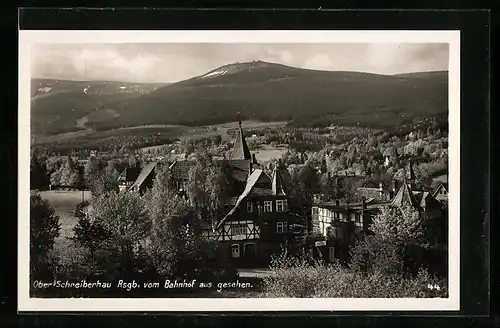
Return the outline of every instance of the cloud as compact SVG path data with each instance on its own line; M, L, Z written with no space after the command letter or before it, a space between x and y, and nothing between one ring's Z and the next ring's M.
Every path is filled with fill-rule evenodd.
M295 59L293 55L290 52L286 51L282 51L280 54L280 58L283 63L288 64L293 64Z
M59 75L64 71L63 75L76 75L77 78L90 79L102 79L103 76L111 77L112 79L141 80L150 76L154 77L156 68L162 60L157 55L150 53L137 53L131 56L126 56L113 49L102 49L89 47L81 48L70 47L67 49L60 49L60 46L53 47L47 46L38 48L33 60L33 75L39 75L46 76Z
M322 70L322 69L326 69L327 70L332 68L333 64L331 59L329 55L327 54L319 54L305 60L304 64L302 66L306 68Z
M420 71L439 70L446 70L448 66L448 48L446 44L320 44L208 44L204 43L190 44L104 44L38 44L32 51L32 77L89 80L112 80L142 82L173 82L201 75L220 66L236 62L252 61L258 59L298 67L322 70L334 70L357 71L384 74L391 74Z
M156 55L140 53L134 56L126 57L115 51L107 50L102 51L84 50L74 58L73 63L78 73L83 75L92 74L95 72L108 72L112 74L128 76L138 79L141 79L155 73L154 71L161 60Z
M371 44L365 57L368 64L375 70L384 71L390 74L405 72L419 71L446 70L448 66L448 48L447 44L407 44Z

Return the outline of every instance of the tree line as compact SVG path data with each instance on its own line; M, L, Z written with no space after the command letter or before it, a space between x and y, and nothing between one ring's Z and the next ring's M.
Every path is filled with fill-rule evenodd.
M78 205L74 212L78 222L73 230L73 236L69 238L73 246L80 251L81 256L69 259L58 258L54 251L54 239L60 235L60 225L58 219L50 205L36 192L31 195L31 245L33 259L39 259L32 262L32 279L39 280L68 279L73 281L83 279L89 280L114 281L121 279L135 279L139 281L169 279L202 279L208 281L222 280L236 277L236 271L229 263L224 261L223 251L217 242L208 240L202 236L202 229L214 226L215 219L219 217L230 187L227 178L229 173L225 168L207 156L200 155L190 172L186 195L179 195L175 189L167 166L158 166L155 171L155 178L152 188L143 194L132 192L118 192L114 186L103 184L100 176L98 164L89 164L86 168L85 173L90 181L96 186L89 201ZM90 296L85 291L65 290L53 290L48 296L60 296L64 293L74 293L70 296ZM106 296L115 295L121 291L110 291ZM102 174L110 174L106 167ZM40 289L33 292L44 293Z

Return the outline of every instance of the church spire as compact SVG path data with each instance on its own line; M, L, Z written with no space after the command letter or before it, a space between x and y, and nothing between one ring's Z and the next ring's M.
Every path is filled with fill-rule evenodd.
M239 121L239 131L238 131L234 145L233 152L231 158L231 159L235 160L242 159L247 160L251 160L252 158L247 144L244 135L242 128L242 123L243 122Z
M410 160L409 158L408 162L407 169L405 173L406 173L406 180L409 182L413 182L416 178L413 170L411 158Z
M419 206L418 202L413 194L410 186L407 182L405 177L402 185L397 193L393 199L391 203L392 206L404 207L409 205L413 207L414 208L418 208Z
M410 160L409 158L407 167L405 170L405 182L409 184L412 190L415 189L415 183L416 177L413 170L411 158Z

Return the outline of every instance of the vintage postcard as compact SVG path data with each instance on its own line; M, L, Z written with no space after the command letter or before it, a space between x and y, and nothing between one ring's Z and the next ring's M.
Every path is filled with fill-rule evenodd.
M460 33L456 31L20 31L19 42L19 311L370 311L459 310L459 205L460 107L459 77Z

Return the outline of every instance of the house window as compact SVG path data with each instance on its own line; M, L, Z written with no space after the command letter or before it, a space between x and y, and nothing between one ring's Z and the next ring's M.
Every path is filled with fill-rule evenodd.
M246 224L235 224L231 225L231 234L234 235L245 235L247 231L247 227Z
M247 212L248 212L252 213L253 211L253 203L251 202L247 202Z
M284 211L288 211L288 201L287 200L283 200L283 203Z
M252 259L255 258L255 244L253 243L249 243L244 245L244 254L243 256L248 259Z
M284 201L282 200L277 200L276 203L276 211L279 212L283 212L284 210Z
M272 212L272 201L264 201L264 212Z
M312 210L312 214L318 214L318 212L319 212L317 207L313 207Z
M239 258L240 256L240 246L238 244L235 244L231 245L231 254L232 258Z
M286 222L277 222L276 228L276 232L279 233L284 233L286 229Z

